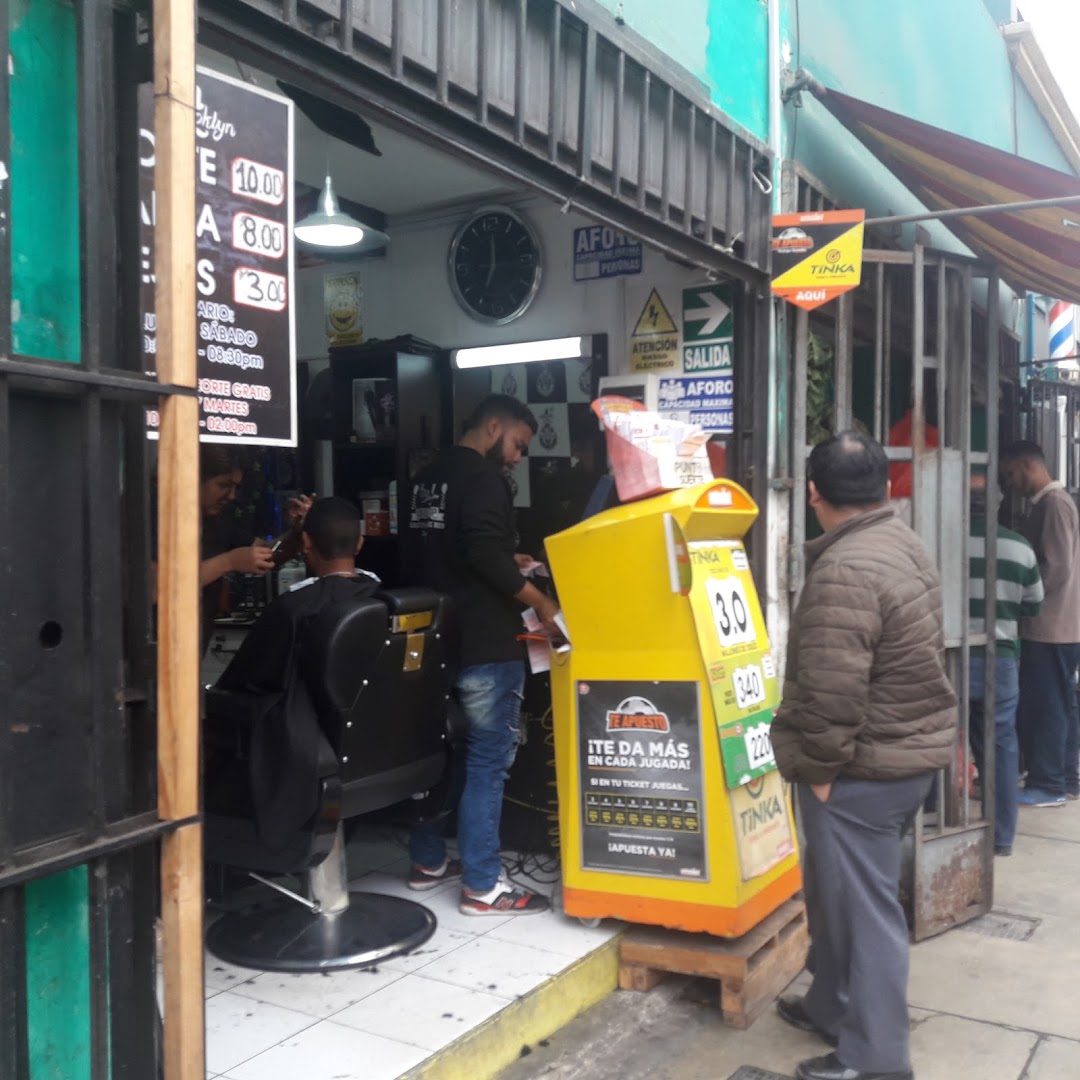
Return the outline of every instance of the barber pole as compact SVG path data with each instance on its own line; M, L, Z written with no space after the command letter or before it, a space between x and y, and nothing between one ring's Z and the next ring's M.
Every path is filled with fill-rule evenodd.
M1075 356L1075 330L1074 305L1063 301L1055 301L1050 308L1050 360L1055 361L1067 361ZM1076 365L1075 361L1060 365L1060 369L1075 369Z

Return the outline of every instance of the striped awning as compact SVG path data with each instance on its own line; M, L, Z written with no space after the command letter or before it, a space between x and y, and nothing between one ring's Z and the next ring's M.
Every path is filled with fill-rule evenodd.
M1080 179L958 135L916 121L829 89L815 87L815 92L826 107L932 211L1080 196ZM1080 203L1064 206L949 218L944 223L979 256L998 265L1003 278L1013 286L1057 299L1080 303Z

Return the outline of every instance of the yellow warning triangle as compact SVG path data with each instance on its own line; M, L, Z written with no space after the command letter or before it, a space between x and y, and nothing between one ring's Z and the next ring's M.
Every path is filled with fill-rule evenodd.
M677 333L677 328L668 311L655 288L650 293L631 336L638 337Z

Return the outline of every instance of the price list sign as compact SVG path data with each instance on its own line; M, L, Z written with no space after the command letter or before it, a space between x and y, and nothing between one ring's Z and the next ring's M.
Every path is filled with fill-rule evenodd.
M202 441L295 446L297 442L293 224L293 105L289 99L200 68L196 88L196 328L200 437ZM140 99L140 226L142 250L142 339L145 371L154 374L157 342L154 306L154 229L155 225L153 103L150 88L144 85ZM148 413L149 434L155 438L159 417L152 411Z
M688 545L693 576L690 597L700 647L705 662L719 735L727 787L738 788L776 769L770 736L771 719L779 698L776 672L758 599L743 544L737 541L713 541Z

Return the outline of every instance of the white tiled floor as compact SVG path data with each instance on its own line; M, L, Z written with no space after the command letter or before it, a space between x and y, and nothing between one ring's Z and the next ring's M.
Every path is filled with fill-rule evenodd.
M394 1080L609 939L619 930L615 923L590 930L556 912L524 918L480 918L464 916L457 910L458 886L451 884L426 893L411 893L403 886L408 863L400 840L385 829L374 831L349 845L349 864L353 887L416 899L435 913L440 925L432 939L412 954L383 963L377 970L294 976L250 971L229 965L207 955L207 1078L237 1080Z

